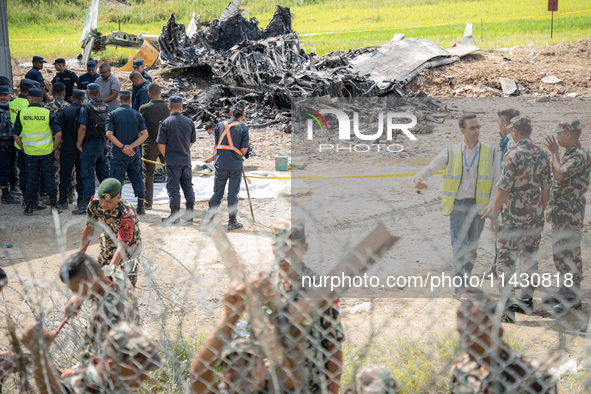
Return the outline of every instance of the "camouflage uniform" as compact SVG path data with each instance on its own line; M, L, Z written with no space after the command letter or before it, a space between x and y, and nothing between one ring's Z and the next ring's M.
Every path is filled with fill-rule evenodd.
M530 360L524 356L516 353L502 340L496 357L491 356L492 361L496 364L494 368L480 363L465 353L453 363L450 389L451 393L484 393L488 394L503 393L557 393L557 388L552 375L535 360Z
M122 362L136 368L139 377L139 372L152 371L162 366L162 360L158 354L159 350L145 331L135 325L127 323L120 323L107 333L102 350L102 357L108 357L115 361L112 367L116 368ZM109 380L107 374L98 370L96 366L99 361L98 357L93 359L86 369L79 371L73 376L61 381L65 392L74 394L91 393L120 393L137 391L129 388L120 379ZM115 369L115 378L118 374Z
M122 198L115 208L110 212L105 211L100 205L98 196L94 196L88 204L86 226L96 227L98 222L104 223L117 238L118 241L126 243L125 255L122 261L121 266L127 274L134 287L137 280L137 273L141 240L139 224L136 212L132 205ZM100 235L100 250L98 261L102 266L109 264L117 248L117 244L113 240L111 236L107 236L104 232Z
M585 195L589 186L591 171L591 155L578 144L566 150L562 157L560 170L565 178L560 181L554 180L552 185L549 203L551 221L553 226L552 241L553 257L556 268L563 278L566 273L573 273L573 283L575 288L580 288L580 284L583 278L582 272L581 243L582 237L581 233L585 212L586 200ZM561 122L556 131L569 131L580 130L578 121L575 122Z
M515 148L508 152L504 157L501 177L498 184L498 189L509 191L501 213L500 227L497 244L498 251L497 266L498 275L504 274L504 282L507 283L515 272L517 257L521 256L524 272L530 275L538 271L537 262L535 255L539 248L544 221L544 208L542 202L542 190L551 188L551 170L550 163L547 153L532 143L529 138L518 142ZM521 298L533 298L534 286L528 286L523 292ZM511 122L530 122L527 117L518 117ZM499 281L500 291L504 289L504 283Z
M88 330L85 337L84 358L87 359L99 353L100 344L102 344L111 328L121 322L139 323L138 307L133 292L131 284L122 271L114 266L107 266L104 273L113 281L113 285L105 289L105 294L101 296L96 295L91 297L91 305L92 311L89 321Z
M60 98L56 97L44 105L45 108L53 112L57 115L59 115L61 111L69 106L70 104L66 101Z
M399 392L398 386L396 381L388 369L380 365L372 365L372 366L360 368L355 377L354 386L344 391L344 394L394 394Z

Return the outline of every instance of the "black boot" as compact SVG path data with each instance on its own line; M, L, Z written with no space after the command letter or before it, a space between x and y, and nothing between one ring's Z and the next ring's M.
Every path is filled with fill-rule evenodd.
M61 207L58 205L58 201L56 197L52 197L54 198L50 198L50 202L51 208L52 210L56 210L58 214L63 212L62 211Z
M47 206L41 202L37 200L33 201L32 202L32 209L35 210L42 210L46 209Z
M183 223L191 223L193 222L194 214L194 206L192 205L187 205L186 207L185 214L182 219Z
M145 215L145 203L144 205L145 200L142 198L138 198L138 203L137 208L136 210L138 215Z
M61 209L65 210L69 209L68 198L68 196L63 196L65 195L60 194L60 197L58 201L58 205L60 208Z
M28 216L32 216L34 214L33 203L34 202L29 201L27 203L26 201L26 206L24 212L24 214Z
M162 218L162 223L164 226L168 226L180 224L180 209L172 209L170 215L166 218Z
M2 198L1 196L2 203L7 204L20 204L20 200L14 195L10 193L8 187L4 187L6 188L2 188Z
M84 201L79 201L78 205L76 210L72 211L72 214L79 215L85 215L87 210L88 204L89 206L90 201L86 201L82 200Z
M239 222L238 222L236 218L237 214L236 212L229 214L229 221L226 227L227 231L229 231L242 228L244 226Z

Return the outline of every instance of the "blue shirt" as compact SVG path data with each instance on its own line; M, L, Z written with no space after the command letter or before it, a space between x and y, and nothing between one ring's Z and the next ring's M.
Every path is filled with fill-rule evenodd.
M144 69L141 74L142 74L143 78L150 82L151 84L153 81L152 79L146 71L145 69Z
M42 87L46 87L44 82L43 77L40 71L34 68L33 68L26 73L25 78L33 80L39 82Z
M215 167L224 170L243 170L243 158L235 152L231 150L221 149L216 149L216 156ZM242 148L248 148L249 144L249 134L247 126L241 124L233 126L230 130L230 132L234 147L239 150ZM216 127L214 132L216 148L219 143L219 140L224 130L224 122L220 122ZM238 120L234 118L228 119L228 125ZM224 145L228 145L228 141L225 137L222 142Z
M0 139L5 141L8 140L12 140L12 126L10 114L9 103L4 104L0 104Z
M85 74L79 77L77 83L77 88L83 90L87 90L87 88L88 84L93 83L94 83L99 76L97 72L94 76L90 76L87 72Z
M65 99L68 100L72 96L74 87L74 83L78 82L78 77L75 73L71 71L66 69L63 73L58 73L51 81L52 85L58 82L64 83L66 89L65 92Z
M196 142L196 130L193 121L189 118L177 112L175 112L161 122L156 141L158 143L166 146L165 164L173 166L191 166L190 144Z
M82 103L75 102L60 112L58 116L58 122L60 125L62 132L62 146L61 150L64 152L71 152L73 151L78 152L76 147L78 135L78 125L77 121Z
M150 81L145 81L143 84L136 88L134 84L134 88L136 89L136 93L134 97L132 91L132 104L134 110L139 111L139 108L150 101L149 96L146 88L150 85Z
M82 125L88 126L88 113L85 107L83 105L80 109L79 120L79 124ZM101 101L101 99L97 97L92 97L94 98L89 99L89 101L96 100Z
M49 125L51 130L54 135L61 131L61 128L57 120L57 115L51 111L47 110L49 113ZM22 125L20 119L20 110L12 130L12 135L20 135L22 131ZM29 104L29 107L37 107L44 108L42 104L39 103Z
M127 104L123 104L108 114L106 125L106 131L112 131L115 138L116 138L124 145L129 145L137 139L140 132L147 129L143 116L133 109ZM128 156L123 153L120 148L112 144L111 152L112 158L128 158ZM141 153L140 146L139 146L135 148L134 147L135 157L139 159L141 158Z

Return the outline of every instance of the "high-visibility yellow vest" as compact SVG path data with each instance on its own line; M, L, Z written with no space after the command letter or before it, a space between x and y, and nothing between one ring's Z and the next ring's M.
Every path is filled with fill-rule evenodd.
M18 97L9 103L9 105L11 120L13 127L14 127L19 110L20 111L25 108L29 107L29 103L28 99L20 97ZM14 142L15 147L20 150L21 148Z
M443 193L442 202L444 215L447 216L452 213L456 194L459 188L463 173L463 159L462 144L448 146L448 161L443 173ZM475 195L476 203L481 209L487 206L490 200L493 181L493 165L495 149L484 144L480 143L479 157L477 171L477 177Z
M23 145L24 151L27 155L34 156L40 156L49 154L53 152L53 137L51 129L49 125L50 121L50 111L42 107L32 106L20 111L19 119L22 126L22 130L20 136Z

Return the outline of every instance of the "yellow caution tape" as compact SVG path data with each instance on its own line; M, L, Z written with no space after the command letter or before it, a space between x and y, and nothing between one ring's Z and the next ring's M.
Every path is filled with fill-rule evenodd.
M334 179L349 179L372 178L389 178L410 177L416 175L416 171L411 173L388 174L374 175L359 175L337 176L299 176L295 177L289 176L271 177L249 175L246 177L250 184L250 180L247 178L262 179L287 180L297 179L298 180L311 180ZM164 166L164 164L146 159L142 158L143 161L158 165ZM192 171L192 173L207 175L211 176L214 173L208 173L196 171ZM443 174L443 171L437 171L433 174L438 175Z

